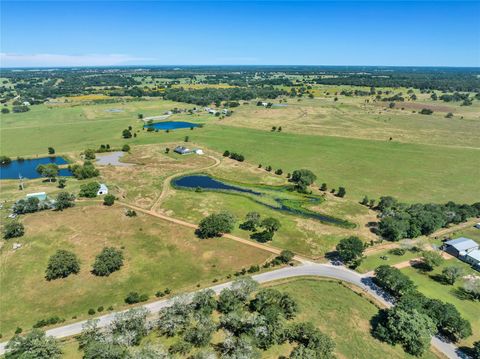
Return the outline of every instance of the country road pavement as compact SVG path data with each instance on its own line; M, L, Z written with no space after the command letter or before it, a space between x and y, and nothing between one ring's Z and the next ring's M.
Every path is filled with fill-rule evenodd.
M294 267L287 267L253 276L252 278L260 283L266 283L278 280L302 276L314 276L325 277L340 280L355 285L387 307L393 306L392 302L386 294L372 283L372 277L349 270L342 266L337 266L330 264L322 264L307 262ZM447 357L453 359L462 359L467 358L457 347L434 336L432 339L432 346ZM58 338L63 338L73 336L79 334L86 321L78 322L55 328L46 331L46 335ZM165 299L149 303L143 306L153 314L158 313L162 308L172 305L172 299ZM116 313L111 313L97 318L99 327L104 327L111 323ZM232 282L228 282L210 287L218 294L221 290L230 286ZM6 342L0 344L0 355L5 353Z

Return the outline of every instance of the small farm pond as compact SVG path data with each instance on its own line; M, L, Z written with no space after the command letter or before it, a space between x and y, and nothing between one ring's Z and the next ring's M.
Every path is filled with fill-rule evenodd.
M203 190L218 191L227 191L237 192L238 194L253 195L254 197L249 196L254 202L267 207L273 210L283 212L294 215L301 216L317 220L324 223L350 228L355 227L355 225L345 220L322 214L303 208L304 205L315 204L322 202L321 197L309 196L311 197L300 197L294 200L280 197L269 192L260 192L234 185L229 184L213 178L207 175L187 175L189 176L177 177L172 181L172 185L177 188L184 189L195 189L199 188ZM273 205L262 201L262 198L267 198L269 197L274 200L277 205ZM280 190L278 194L282 193Z
M226 184L209 176L203 175L191 175L174 179L172 183L176 187L193 189L191 188L199 188L207 190L226 190L239 192L244 193L248 193L256 195L260 195L261 193L235 186Z
M40 174L37 173L36 169L38 165L45 164L53 163L59 165L64 165L69 163L62 157L46 157L42 158L33 159L17 160L12 160L11 164L0 166L0 179L19 179L20 176L24 178L30 179L41 178ZM67 168L63 168L59 170L59 176L72 176L72 173Z
M144 128L152 128L156 130L167 130L180 129L185 128L200 127L200 125L195 123L180 121L163 121L165 122L160 122L149 124L144 125Z

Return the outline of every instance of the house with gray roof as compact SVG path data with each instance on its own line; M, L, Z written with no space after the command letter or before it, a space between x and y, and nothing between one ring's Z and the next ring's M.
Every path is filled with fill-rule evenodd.
M460 257L464 256L470 252L479 249L479 245L474 241L469 238L461 237L456 239L450 240L445 242L443 248L446 252L456 257Z
M442 248L448 253L457 257L461 260L472 265L474 269L479 270L480 272L480 251L479 244L473 240L468 238L461 237L456 239L450 240L445 242Z

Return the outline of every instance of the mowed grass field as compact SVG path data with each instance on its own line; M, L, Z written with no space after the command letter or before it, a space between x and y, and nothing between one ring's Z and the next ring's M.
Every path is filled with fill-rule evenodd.
M6 242L0 250L1 272L0 306L2 314L0 320L0 331L7 339L18 326L26 330L39 320L57 315L69 321L75 316L78 320L86 318L88 309L102 306L106 309L111 305L117 310L125 307L124 299L131 290L148 294L152 300L156 291L170 288L175 293L195 290L198 284L203 287L211 285L214 279L225 280L227 275L254 264L261 264L271 257L270 253L226 239L200 240L194 236L193 230L140 213L134 218L125 217L122 206L106 207L99 202L89 204L84 202L62 212L45 211L20 217L26 228L25 236ZM44 277L49 257L60 248L75 252L81 261L81 273L60 280L46 281ZM123 249L125 259L123 268L108 277L96 277L90 273L95 257L105 245ZM12 250L12 243L21 243L23 248Z
M369 132L378 130L378 121L373 118L373 114L361 114L362 126L351 123L356 117L356 105L343 109L346 115L337 117L329 113L328 106L323 107L322 100L303 100L294 106L303 106L307 113L305 121L292 118L295 114L270 116L278 126L283 121L291 121L303 131L289 130L289 125L284 125L282 133L270 132L270 125L264 125L264 116L254 111L270 111L250 104L245 111L242 106L231 117L222 119L204 114L188 115L184 114L171 116L171 120L183 120L206 124L201 129L151 133L142 130L143 123L137 119L138 113L148 116L158 115L174 107L192 109L193 105L157 100L95 105L58 106L50 108L44 105L35 106L27 113L2 115L0 125L1 153L12 157L45 154L48 146L54 146L58 153L95 148L108 142L111 146L174 142L183 142L185 136L198 145L220 152L227 149L244 154L248 163L270 165L275 169L282 168L285 173L298 168L309 168L317 174L319 183L326 182L331 188L346 187L348 197L358 201L365 195L376 198L382 195L392 195L409 202L445 202L450 200L470 203L480 200L479 188L480 168L475 164L480 152L477 135L480 122L475 116L476 104L462 111L469 111L474 113L463 120L458 119L459 126L454 127L441 116L423 116L416 114L408 119L401 129L405 136L404 142L389 141L389 130L379 138L370 139ZM317 117L308 115L311 106L317 111L327 111L327 117L339 124L334 131L322 131L327 125L319 123L320 131L311 130L312 121ZM138 137L127 140L121 139L121 131L129 125L133 127ZM426 138L418 143L414 138L425 123L429 123ZM120 113L105 112L113 108L123 109ZM288 107L270 110L275 111L291 111ZM245 116L249 117L249 123L235 123L244 121ZM432 139L438 136L442 139L441 143ZM351 130L342 129L343 124Z
M338 358L377 359L391 358L396 359L406 359L414 358L404 352L402 348L398 346L394 347L373 338L370 333L370 319L378 312L378 308L367 299L361 296L350 289L337 282L307 278L301 278L283 282L273 283L269 286L282 292L289 293L297 302L299 306L298 316L292 321L310 321L333 339L336 345L335 353ZM266 351L262 352L262 359L276 359L280 357L287 357L294 346L287 343L282 345L273 347ZM70 340L62 346L65 358L72 359L82 358L82 354L78 349L78 342ZM151 335L144 340L149 343L155 343L159 341L167 347L179 339L159 338L155 335ZM432 352L427 352L420 358L427 359L437 358ZM215 334L214 340L223 341L223 336Z

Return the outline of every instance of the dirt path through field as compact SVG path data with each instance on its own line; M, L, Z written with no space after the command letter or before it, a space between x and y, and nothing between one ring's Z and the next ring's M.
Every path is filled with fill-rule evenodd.
M184 226L194 229L194 230L198 228L198 225L179 219L175 218L156 212L153 210L149 210L138 207L125 202L118 201L117 203L124 206L128 207L136 211L144 213L167 221ZM266 251L278 255L281 253L282 249L277 248L269 245L269 246L229 234L223 234L221 238L226 238ZM303 263L313 263L309 260L300 256L296 255L293 259Z

